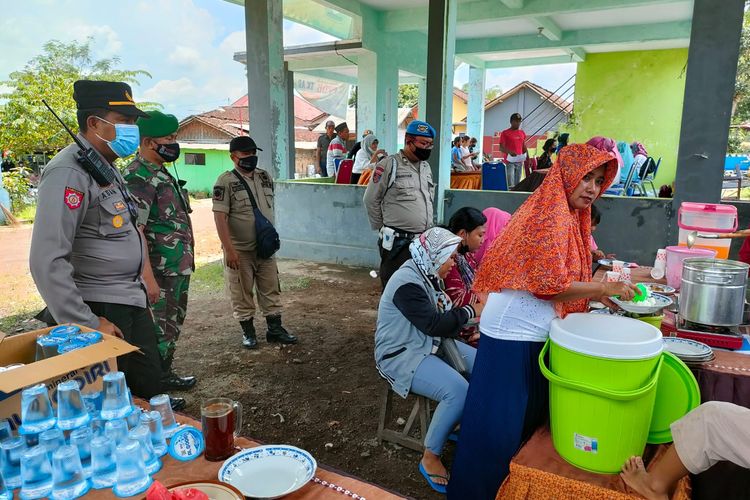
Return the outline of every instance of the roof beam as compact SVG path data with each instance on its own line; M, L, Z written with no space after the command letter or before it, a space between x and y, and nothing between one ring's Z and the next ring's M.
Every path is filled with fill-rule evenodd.
M566 50L570 53L572 62L581 62L585 61L587 53L583 48L579 47L571 47Z
M463 63L465 63L470 66L477 68L484 68L486 61L476 56L467 54L460 56L456 56L456 59Z
M571 60L571 56L565 55L560 56L535 57L519 59L488 61L484 64L486 69L491 69L512 68L526 66L537 66L555 64L563 64L572 62Z
M462 3L457 15L459 24L523 18L582 12L603 11L616 8L650 5L657 3L664 5L680 2L684 0L627 0L573 0L562 1L558 0L526 0L522 9L512 8L495 0L480 0L478 1ZM402 31L427 30L428 11L427 7L413 8L387 11L383 12L382 25L385 31Z
M317 70L307 70L299 72L301 74L321 78L338 82L347 83L347 84L356 86L358 82L357 78L352 76L343 74L328 70L319 69Z
M691 21L661 23L589 29L563 32L560 40L552 40L534 35L526 35L506 37L462 39L456 41L456 54L478 54L496 52L578 47L582 46L634 42L658 41L690 39Z
M511 9L519 9L523 8L523 6L524 0L501 0L501 2Z
M312 70L316 70L343 67L355 67L348 60L334 54L332 55L307 56L302 59L287 59L289 71L297 72L306 72ZM347 56L347 58L352 60L356 64L358 59L357 56Z
M540 34L550 40L559 41L562 37L562 30L554 21L551 17L545 16L538 16L529 19L535 23L540 30Z
M283 17L286 19L322 32L334 37L342 39L347 39L355 36L354 29L355 22L352 16L347 13L343 13L339 10L325 6L318 6L318 8L310 8L309 2L302 0L284 0L283 5Z

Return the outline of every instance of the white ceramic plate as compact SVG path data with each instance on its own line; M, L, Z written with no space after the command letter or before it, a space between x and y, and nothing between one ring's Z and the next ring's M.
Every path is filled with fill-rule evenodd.
M654 283L642 283L650 292L659 294L668 295L674 294L676 290L672 287L664 284Z
M312 479L315 473L317 466L315 459L307 451L288 445L266 445L244 450L226 460L219 471L218 479L235 487L248 497L263 499L273 499L282 497L299 489Z
M663 340L665 349L680 358L691 358L696 359L710 358L714 355L712 349L707 345L693 340L676 337L665 337Z
M673 301L671 298L655 293L650 296L654 299L654 305L644 305L630 301L622 301L614 297L610 299L627 312L641 314L650 314L658 312L671 305Z

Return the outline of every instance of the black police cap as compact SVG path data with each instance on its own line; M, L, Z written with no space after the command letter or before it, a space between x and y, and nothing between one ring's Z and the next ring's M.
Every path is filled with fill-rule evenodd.
M79 80L74 83L74 87L73 97L77 105L77 109L83 109L102 108L117 112L127 116L150 118L145 112L137 108L132 96L132 88L126 83L122 82L118 82L83 80Z
M257 147L256 143L251 137L247 136L239 136L232 139L229 146L229 151L232 152L238 151L239 152L249 152L253 150L263 151L261 148Z

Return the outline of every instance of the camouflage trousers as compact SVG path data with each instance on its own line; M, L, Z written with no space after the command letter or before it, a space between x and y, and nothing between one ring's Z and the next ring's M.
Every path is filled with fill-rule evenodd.
M151 305L155 322L158 347L162 360L170 360L173 356L186 314L190 275L166 276L155 273L155 277L160 289L159 301Z

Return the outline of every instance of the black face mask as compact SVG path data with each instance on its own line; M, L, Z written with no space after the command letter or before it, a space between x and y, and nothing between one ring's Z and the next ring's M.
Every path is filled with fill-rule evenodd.
M425 161L429 159L432 150L428 149L420 148L415 145L414 153L417 158L421 161Z
M257 166L258 160L258 156L249 156L249 157L238 159L238 166L244 170L250 172L254 170Z
M469 149L470 153L473 153L475 147L474 145L470 145L468 149Z
M155 150L160 157L166 162L174 162L179 158L180 154L180 147L178 143L171 143L167 144L158 144Z

